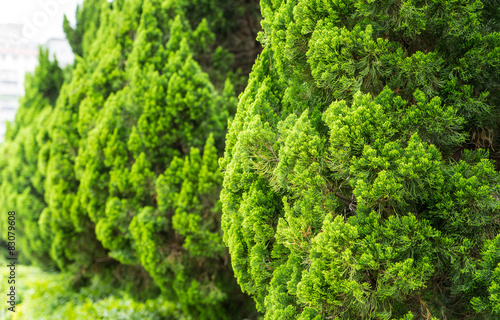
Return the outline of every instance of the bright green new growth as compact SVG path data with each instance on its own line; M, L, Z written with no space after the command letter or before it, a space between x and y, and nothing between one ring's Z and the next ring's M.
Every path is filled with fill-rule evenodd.
M236 277L242 289L253 297L266 319L496 319L500 317L499 282L500 177L492 159L498 159L499 137L500 13L496 1L335 1L261 1L264 31L259 35L265 49L256 62L226 139L225 157L220 161L225 176L221 198L223 206L222 227Z

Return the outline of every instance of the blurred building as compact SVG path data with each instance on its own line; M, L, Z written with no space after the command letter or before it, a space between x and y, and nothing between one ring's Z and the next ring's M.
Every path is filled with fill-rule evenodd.
M26 41L22 36L22 31L23 25L15 24L0 24L0 143L4 138L6 127L6 121L13 121L19 104L19 98L24 95L24 80L26 72L33 72L38 64L39 45L35 42ZM42 47L49 50L50 57L56 57L61 67L73 63L74 57L70 45L66 39L50 38Z
M51 38L42 46L48 49L49 53L49 57L53 58L54 56L58 59L59 66L63 67L67 65L72 64L74 60L74 55L71 47L67 39L57 38Z
M25 73L34 71L37 64L38 49L36 43L22 42L22 25L14 24L7 24L5 25L0 25L0 141L2 141L5 133L5 122L14 120L15 115L19 102L19 97L24 94L24 77Z

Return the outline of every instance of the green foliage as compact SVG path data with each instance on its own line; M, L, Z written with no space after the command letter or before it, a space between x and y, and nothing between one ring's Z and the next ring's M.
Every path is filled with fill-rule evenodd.
M225 156L220 162L225 177L221 193L223 238L229 249L236 278L242 289L251 295L267 319L497 319L499 310L497 295L499 262L498 241L500 206L500 175L492 160L497 158L500 134L498 49L500 16L489 1L334 1L328 2L311 0L279 1L262 0L263 31L258 37L265 47L253 69L226 138Z
M497 235L495 239L486 242L482 254L482 260L479 265L478 269L474 275L474 282L481 290L481 294L475 297L471 301L475 310L482 312L489 318L493 319L500 314L499 288L500 272L500 255L499 250L500 246L499 242L500 236Z

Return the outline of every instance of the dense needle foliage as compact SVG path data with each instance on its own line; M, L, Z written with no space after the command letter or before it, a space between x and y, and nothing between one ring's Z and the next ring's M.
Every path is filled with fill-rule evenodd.
M64 29L77 58L71 70L62 70L42 49L39 68L26 78L26 94L0 148L0 207L17 211L17 245L21 261L71 274L73 282L65 283L55 275L46 274L27 280L35 290L22 296L27 306L36 306L41 292L51 292L53 299L65 302L43 310L50 317L96 317L113 309L113 317L139 317L191 319L240 319L257 317L251 301L240 290L249 294L266 319L496 319L500 318L500 2L492 0L445 0L381 1L261 0L262 30L258 38L264 47L246 85L246 77L260 47L255 40L259 22L257 1L174 0L86 0L78 10L76 27L64 21ZM0 221L1 237L6 238L6 218ZM40 280L44 276L54 280L53 285ZM246 87L238 102L236 94ZM27 307L20 311L31 317Z
M227 136L225 155L221 162L224 178L221 200L223 204L222 227L236 277L242 289L251 295L267 319L498 319L500 315L499 287L500 283L500 178L496 164L500 147L500 14L498 1L465 0L461 1L376 1L262 0L263 32L258 36L264 48L254 67Z

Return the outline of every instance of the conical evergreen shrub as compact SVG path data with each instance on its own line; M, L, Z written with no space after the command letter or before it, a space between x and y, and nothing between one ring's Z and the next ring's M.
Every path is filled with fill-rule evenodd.
M497 1L320 1L312 0L272 1L262 0L263 30L259 37L264 49L254 66L248 85L240 99L235 119L230 125L222 167L224 178L221 200L223 205L222 227L236 277L242 289L251 295L267 319L496 319L500 317L498 294L499 278L500 178L498 171L500 74L500 13Z

